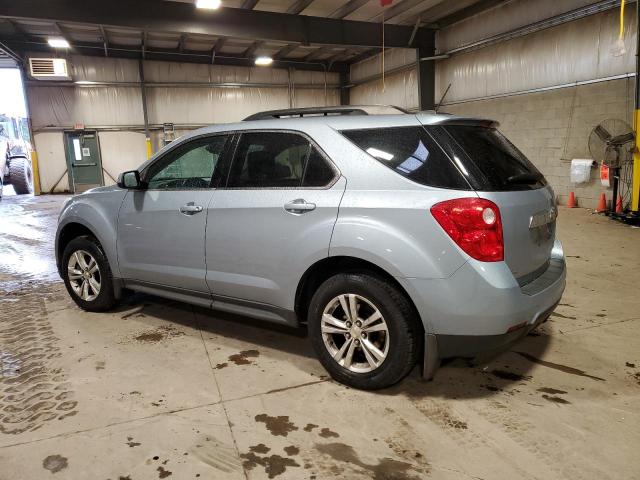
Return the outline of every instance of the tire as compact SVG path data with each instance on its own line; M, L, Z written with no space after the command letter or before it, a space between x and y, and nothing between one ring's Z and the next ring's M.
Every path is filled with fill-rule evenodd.
M106 311L112 309L117 303L114 293L112 274L106 257L101 247L94 237L82 236L71 240L64 249L61 266L62 274L67 291L76 304L84 310L94 312ZM97 276L95 271L91 274L78 261L82 257L87 267L93 267L90 258L94 260L97 266ZM84 295L83 287L86 282L88 295ZM86 273L92 275L93 283L84 275ZM79 279L77 273L74 279L73 271L80 272ZM98 293L96 294L96 281L99 286Z
M374 390L388 387L402 380L415 365L421 348L422 339L420 323L413 307L403 292L389 282L368 273L346 273L333 276L320 285L311 300L308 312L308 325L312 344L322 365L336 381L357 389ZM353 300L357 307L356 324L372 318L379 312L381 319L369 322L371 330L354 328L354 322L349 326L348 320L353 318L352 314L345 315L344 303L351 310L349 302ZM332 318L330 324L322 319L325 312L339 321L344 320L339 328ZM346 368L350 349L352 353L350 367ZM344 346L349 340L357 346ZM351 328L348 335L342 333L347 327ZM340 358L340 362L333 359L335 354ZM385 354L384 358L379 359L380 353ZM336 329L340 332L326 333ZM377 350L370 348L373 343Z
M30 161L23 157L15 157L10 160L9 169L9 175L16 194L20 195L33 193L33 178L32 169Z

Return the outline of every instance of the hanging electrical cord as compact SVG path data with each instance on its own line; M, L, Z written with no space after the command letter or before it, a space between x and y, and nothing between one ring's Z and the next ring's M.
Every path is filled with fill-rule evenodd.
M619 34L618 38L611 48L611 54L616 57L624 55L626 52L626 48L624 42L624 16L625 0L621 0L620 13L620 21Z

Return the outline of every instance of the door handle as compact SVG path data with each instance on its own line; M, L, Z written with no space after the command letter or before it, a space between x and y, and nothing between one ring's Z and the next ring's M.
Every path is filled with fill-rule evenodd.
M307 202L303 199L296 199L289 202L284 205L284 209L289 212L301 214L310 211L315 210L317 204Z
M189 216L203 211L203 207L198 205L195 205L194 202L189 202L189 203L180 207L180 212L185 215Z

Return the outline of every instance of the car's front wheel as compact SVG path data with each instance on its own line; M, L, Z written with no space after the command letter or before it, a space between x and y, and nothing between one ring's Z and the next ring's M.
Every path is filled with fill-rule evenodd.
M65 285L70 295L77 305L88 311L103 311L111 309L117 302L114 293L112 276L109 265L100 245L93 237L83 236L71 240L64 249L62 260L62 268Z
M355 388L373 390L391 386L406 376L416 363L421 343L421 336L417 316L405 295L392 283L367 273L346 273L333 276L320 285L310 302L308 322L312 343L321 363L335 380Z

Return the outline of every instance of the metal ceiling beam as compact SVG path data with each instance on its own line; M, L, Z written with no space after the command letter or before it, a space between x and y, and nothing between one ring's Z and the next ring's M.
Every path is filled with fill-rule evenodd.
M245 0L242 5L241 8L251 10L256 6L259 0Z
M223 47L226 42L226 38L222 37L218 38L212 49L211 56L211 64L215 63L216 56L218 53Z
M328 16L328 18L337 19L341 19L347 16L357 10L368 2L370 0L351 0L341 7L337 9Z
M247 48L243 53L242 56L246 58L252 58L254 55L257 49L261 47L264 43L263 41L255 41L252 45Z
M212 63L212 52L194 51L186 50L181 54L174 49L166 50L145 46L145 60L199 63ZM26 40L21 37L14 37L0 40L2 46L19 56L19 52L36 52L51 53L51 48L44 39ZM348 71L349 65L343 62L337 62L329 66L321 62L306 63L300 61L280 59L273 62L272 67L277 68L294 68L300 70L304 70L342 72ZM109 48L110 56L114 57L134 59L140 59L142 54L142 48L128 45L119 45L111 42ZM254 60L217 52L215 63L221 65L254 67ZM103 43L75 43L71 46L78 55L103 56Z
M488 10L505 3L510 0L480 0L480 1L471 6L458 11L444 17L436 21L437 25L441 28L443 28ZM426 11L424 15L427 15ZM424 18L429 19L425 16Z
M109 56L108 50L109 46L109 39L107 34L106 31L102 25L100 25L99 28L103 42L104 52L105 57Z
M0 12L7 17L109 26L119 28L130 28L154 32L165 32L210 35L289 43L375 47L381 44L379 25L368 22L351 21L320 17L314 17L246 9L224 8L214 11L197 10L189 3L149 0L112 0L108 2L101 0L49 0L45 2L38 0L0 0ZM388 25L385 30L385 44L389 47L407 47L412 31L412 26ZM412 47L416 47L428 41L434 31L420 27Z
M385 22L386 22L402 14L408 10L419 5L424 0L403 0L403 1L384 10L375 16L370 19L370 21L381 21L384 13L384 18Z
M289 14L297 15L299 14L309 6L315 0L298 0L295 2L290 6L288 8L285 13Z
M181 34L179 40L178 46L178 50L181 54L182 53L184 52L184 46L186 41L187 35L185 34Z
M287 45L281 49L273 56L274 60L283 59L285 58L291 53L299 47L299 45L297 44L289 44Z
M382 49L383 48L373 48L365 51L356 56L352 59L351 59L349 63L352 64L360 62L381 53Z
M333 47L326 46L317 49L313 51L304 57L303 61L305 62L309 62L315 60L322 55L333 49Z

